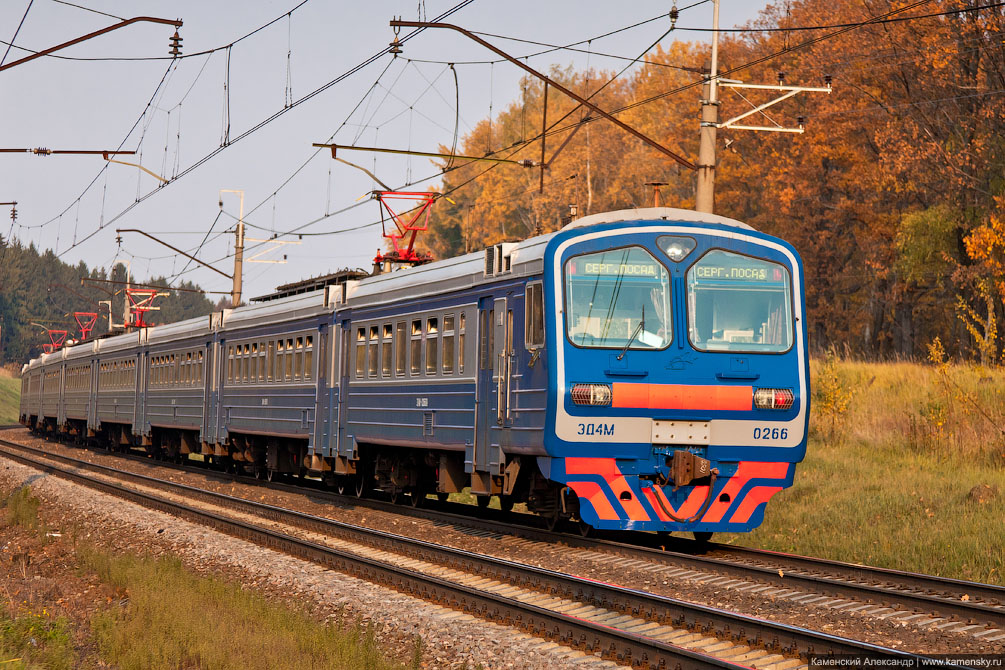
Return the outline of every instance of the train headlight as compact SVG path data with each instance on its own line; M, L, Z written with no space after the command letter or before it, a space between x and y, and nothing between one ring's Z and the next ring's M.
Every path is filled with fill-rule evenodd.
M755 408L760 409L766 409L787 410L791 408L794 402L794 392L790 389L766 388L759 388L754 390L753 399Z
M611 386L609 384L597 383L581 383L572 385L571 396L574 403L578 405L599 406L606 406L611 404L613 395Z
M696 241L689 237L664 235L658 238L657 243L660 248L666 253L673 262L679 262L685 258L696 246Z

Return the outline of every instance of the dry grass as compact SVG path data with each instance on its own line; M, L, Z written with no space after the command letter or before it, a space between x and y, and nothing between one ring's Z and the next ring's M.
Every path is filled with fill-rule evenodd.
M372 629L364 629L353 623L318 623L305 613L220 580L198 576L186 570L177 558L139 558L132 556L111 557L103 552L81 551L84 566L98 574L102 581L119 589L124 597L116 607L94 617L91 623L101 660L124 670L197 667L225 670L321 669L353 669L390 670L404 667L386 659L378 648ZM421 663L421 646L417 645L417 657Z
M19 416L19 411L21 384L21 380L18 378L0 375L0 425L8 425L17 423Z
M838 360L828 371L823 361L813 361L811 375L834 374L841 380L838 387L853 394L832 435L828 421L814 409L806 461L798 466L794 486L769 502L764 525L750 535L721 536L736 543L971 580L1005 584L1005 447L1001 426L1005 423L1005 372L958 365L945 367L908 363L869 363Z

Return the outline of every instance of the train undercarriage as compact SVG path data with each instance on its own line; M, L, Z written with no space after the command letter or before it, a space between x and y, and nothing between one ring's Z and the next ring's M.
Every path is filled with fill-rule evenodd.
M231 432L225 444L212 444L199 441L199 430L153 427L149 436L135 436L129 424L104 423L98 431L87 429L87 421L70 419L60 426L55 419L30 416L23 421L35 434L119 453L142 453L151 458L174 463L201 462L214 469L270 481L294 482L312 477L340 494L358 497L385 497L391 501L420 506L432 494L445 501L451 493L468 493L471 476L464 471L463 452L425 450L384 445L361 444L355 460L319 457L308 453L308 440ZM536 459L516 456L509 459L502 475L490 477L491 491L469 492L479 507L488 507L493 496L497 497L502 511L509 511L517 504L525 504L528 511L541 515L549 529L562 520L580 522L578 498L572 490L544 477L537 468Z

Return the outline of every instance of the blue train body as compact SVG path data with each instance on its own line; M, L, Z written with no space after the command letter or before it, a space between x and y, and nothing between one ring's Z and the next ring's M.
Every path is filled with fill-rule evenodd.
M339 488L365 495L376 488L420 502L428 492L444 494L469 487L482 503L497 494L505 507L520 501L552 521L570 517L596 528L699 532L748 531L761 523L768 498L792 483L795 466L805 454L809 398L801 260L791 245L726 218L661 208L608 213L582 218L556 233L492 247L479 253L347 282L313 292L74 346L31 362L24 369L20 418L26 425L174 457L194 454L263 475L315 473Z

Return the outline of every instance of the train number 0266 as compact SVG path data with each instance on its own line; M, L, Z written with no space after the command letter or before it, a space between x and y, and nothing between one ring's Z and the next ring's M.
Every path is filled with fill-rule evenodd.
M763 428L757 427L753 429L753 438L756 440L785 440L788 436L788 428L766 427Z

